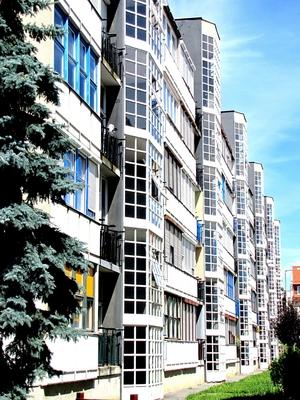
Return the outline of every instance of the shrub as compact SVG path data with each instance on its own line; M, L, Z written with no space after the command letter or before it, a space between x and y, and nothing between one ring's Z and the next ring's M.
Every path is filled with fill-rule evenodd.
M295 347L287 347L283 354L276 360L273 361L270 367L271 377L274 384L280 388L283 392L286 400L287 399L295 400L299 399L299 384L298 380L299 376L300 360L300 349L294 346Z

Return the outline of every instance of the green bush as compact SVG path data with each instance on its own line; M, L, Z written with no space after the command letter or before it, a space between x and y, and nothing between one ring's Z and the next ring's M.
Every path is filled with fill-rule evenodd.
M274 384L280 388L283 392L285 396L284 398L288 399L295 400L299 399L299 385L298 378L299 380L300 358L300 349L294 346L292 347L287 347L285 351L278 359L273 361L270 367L271 378Z

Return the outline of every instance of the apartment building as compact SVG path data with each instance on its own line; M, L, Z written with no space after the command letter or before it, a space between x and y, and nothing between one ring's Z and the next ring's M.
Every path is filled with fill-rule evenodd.
M163 392L196 383L199 374L198 347L196 324L199 318L198 281L195 276L196 248L202 248L197 236L195 209L195 194L199 189L196 179L196 168L195 151L200 134L195 122L195 106L193 95L194 66L169 8L163 1L134 1L126 4L126 52L125 61L126 81L125 96L126 100L125 131L125 253L124 276L124 351L123 398L128 399L133 394L145 399L163 398Z
M238 305L239 313L238 329L240 341L239 347L240 357L240 367L242 373L249 373L258 368L257 333L258 329L257 320L257 303L256 280L254 230L254 215L253 194L249 188L248 179L248 149L247 122L244 114L236 111L222 111L222 126L227 133L230 141L234 149L235 161L235 178L234 176L236 203L235 225L236 245L236 258L238 282L237 283L237 292L239 301Z
M259 356L260 368L264 369L268 367L271 359L270 348L270 337L269 302L268 277L267 252L267 239L265 227L266 226L265 215L264 186L264 173L263 166L259 163L251 162L249 165L249 180L254 196L255 229L256 259L257 281L258 320L259 334Z
M61 376L38 382L33 394L41 399L50 396L74 399L77 392L83 392L85 398L155 400L174 390L206 381L221 381L239 372L246 373L267 365L277 351L276 339L270 335L269 315L276 316L276 303L280 290L280 225L274 218L274 207L270 198L264 198L262 166L256 163L248 163L246 120L244 114L233 111L220 112L220 40L216 25L199 17L175 20L165 0L59 0L50 10L39 15L40 22L54 23L64 30L64 34L39 48L39 56L62 77L60 107L53 110L56 120L62 124L74 147L64 157L64 164L83 188L66 197L66 206L46 206L55 224L62 230L86 243L87 273L66 271L82 288L78 294L82 307L80 315L74 316L74 325L85 330L87 334L75 343L58 340L50 345L53 352L53 367L63 371ZM273 283L269 299L267 283L270 278Z
M235 157L234 150L234 144L228 140L228 134L221 126L220 93L220 38L215 24L200 18L177 19L178 24L196 66L195 83L195 98L199 120L201 121L202 137L196 154L198 168L201 172L202 176L204 199L205 281L206 337L206 381L220 381L233 374L237 373L239 369L239 361L237 351L237 319L238 315L237 294L235 289L237 276L235 265L235 245L234 218L236 207L234 192Z
M267 247L267 252L266 256L267 260L268 276L269 306L270 336L270 356L272 361L279 355L278 346L278 342L276 339L274 330L273 325L278 315L278 302L280 302L280 296L278 299L277 290L277 280L278 280L276 264L275 239L275 210L274 199L269 196L265 196L265 227L266 231Z
M52 362L53 367L63 372L60 376L44 379L34 390L34 395L39 398L54 397L75 398L77 392L84 392L86 397L97 398L119 399L121 388L121 349L123 330L123 307L122 303L123 281L122 275L124 230L123 225L123 194L124 102L122 98L122 57L124 45L124 5L122 1L115 2L79 0L63 0L57 2L48 10L38 15L39 22L52 23L63 29L64 33L53 41L48 41L39 48L39 56L42 61L50 65L62 78L60 85L60 106L52 110L57 122L63 124L65 132L71 140L72 148L65 156L63 162L70 171L74 181L82 184L82 188L65 198L66 206L47 205L47 211L51 214L53 223L64 232L81 240L86 246L85 256L89 264L86 274L79 270L73 273L66 265L66 274L77 281L80 288L78 295L82 311L74 317L73 324L86 332L86 336L80 338L75 342L56 341L49 344L53 353Z

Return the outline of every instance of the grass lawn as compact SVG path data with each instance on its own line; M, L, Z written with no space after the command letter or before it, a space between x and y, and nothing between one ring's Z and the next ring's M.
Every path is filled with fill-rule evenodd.
M269 372L265 372L253 375L236 382L220 384L212 387L202 392L188 396L186 400L218 400L229 399L236 400L240 399L265 400L283 400L283 398L277 389L273 386Z

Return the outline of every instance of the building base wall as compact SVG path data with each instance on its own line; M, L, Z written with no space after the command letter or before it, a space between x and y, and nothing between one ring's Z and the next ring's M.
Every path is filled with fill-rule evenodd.
M201 384L205 382L205 374L204 365L200 365L200 366L193 368L175 370L169 371L165 371L164 384L164 392L165 394L179 390L185 389L191 387Z
M226 379L233 377L239 374L240 372L240 363L238 359L237 361L233 361L229 363L226 363Z
M118 400L120 399L120 367L101 367L99 371L99 377L95 379L80 381L59 383L37 386L31 391L29 396L31 400L75 400L78 392L84 392L84 399Z

